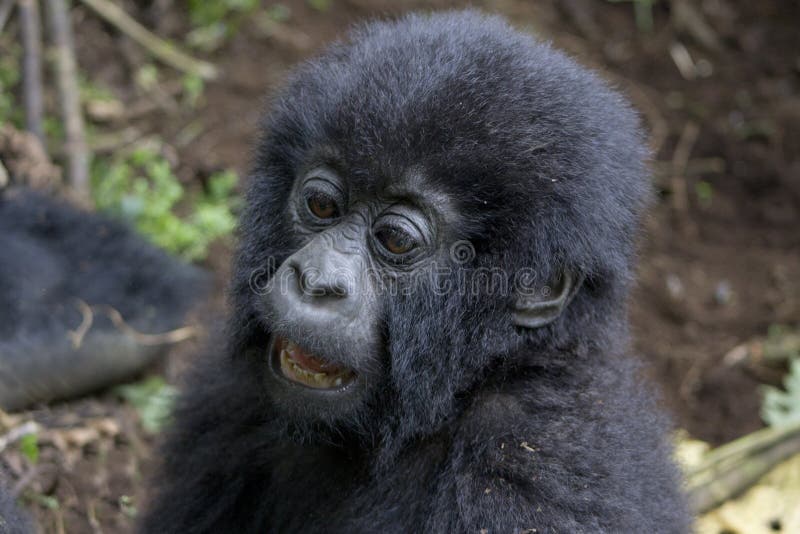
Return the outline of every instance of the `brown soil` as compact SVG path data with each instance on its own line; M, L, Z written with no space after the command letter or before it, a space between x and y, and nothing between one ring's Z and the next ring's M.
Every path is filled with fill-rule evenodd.
M698 438L720 443L760 427L758 384L777 380L780 373L723 358L736 345L765 334L769 325L800 323L800 31L800 6L797 2L712 0L692 4L712 30L710 37L679 22L677 1L656 3L652 33L638 32L629 2L489 0L472 3L506 15L517 26L534 31L601 72L633 99L652 135L655 174L660 193L649 219L642 252L639 286L631 302L637 350L646 357L678 424ZM207 86L204 105L198 110L145 115L123 125L158 134L176 148L181 179L194 182L225 166L246 172L256 124L265 97L279 86L288 68L337 36L350 23L371 16L392 14L431 4L413 1L333 0L327 12L316 11L300 0L285 1L293 16L269 37L245 22L232 40L210 58L224 70L220 80ZM58 498L61 507L55 511L40 503L29 503L46 532L58 532L62 523L68 532L128 532L132 524L123 496L141 496L142 477L151 461L152 440L139 429L131 409L109 395L39 411L32 415L43 424L64 425L64 420L111 418L120 428L66 453L45 450L34 474L26 474L21 460L10 453L0 460L22 488ZM140 49L81 7L74 8L80 66L96 81L106 84L127 104L141 98L131 82L134 70L146 60ZM188 27L186 14L162 8L170 2L129 2L125 7L163 36L181 40ZM208 262L223 281L227 276L230 247L219 246ZM682 75L669 51L686 48L696 68ZM182 145L189 123L201 120L201 134ZM459 5L440 1L435 7Z

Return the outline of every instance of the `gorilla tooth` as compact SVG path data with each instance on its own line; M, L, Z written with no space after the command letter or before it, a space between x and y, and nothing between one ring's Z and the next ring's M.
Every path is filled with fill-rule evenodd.
M351 374L346 370L338 372L338 375L331 376L327 373L321 372L316 373L302 367L292 356L291 346L297 347L289 342L283 344L279 357L281 370L285 377L291 380L316 389L329 389L342 386L344 374Z

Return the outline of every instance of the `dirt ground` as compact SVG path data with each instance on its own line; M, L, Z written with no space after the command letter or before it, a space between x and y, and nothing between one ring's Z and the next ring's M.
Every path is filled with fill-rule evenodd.
M759 383L778 383L782 371L728 355L735 347L765 334L771 325L800 323L800 55L800 3L775 0L756 2L722 0L656 2L652 32L638 30L631 2L498 0L473 2L475 6L506 15L518 27L531 30L592 67L629 95L650 133L658 195L643 239L639 284L631 303L636 349L644 356L677 422L693 436L717 444L761 427ZM291 17L267 35L254 23L244 23L232 39L209 57L224 71L219 80L206 86L204 105L198 110L163 111L136 117L130 124L145 133L156 133L176 148L181 179L190 184L221 168L232 167L246 174L255 125L266 97L279 86L290 66L341 34L348 24L373 16L397 14L412 8L459 6L453 2L334 0L323 12L300 0L289 0ZM33 417L42 424L59 428L81 420L88 435L78 435L63 449L46 447L33 473L10 457L5 466L23 495L55 496L58 506L40 497L29 497L28 503L46 532L129 532L153 454L153 439L142 432L131 409L112 396L102 395L34 412ZM140 98L132 88L133 71L147 60L143 50L80 6L73 10L80 67L94 80L107 86L126 104ZM187 15L165 0L122 2L129 11L160 35L182 41L188 27ZM218 275L221 288L228 271L229 247L217 246L207 263ZM181 346L166 367L172 377L197 347ZM186 141L187 125L201 125L200 134Z

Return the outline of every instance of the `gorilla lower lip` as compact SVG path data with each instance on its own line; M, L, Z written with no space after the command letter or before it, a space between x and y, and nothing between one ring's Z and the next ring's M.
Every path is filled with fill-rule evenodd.
M352 370L339 366L307 353L293 342L284 338L276 337L273 349L279 360L280 369L283 376L292 381L310 388L324 390L344 388L354 380L355 375Z

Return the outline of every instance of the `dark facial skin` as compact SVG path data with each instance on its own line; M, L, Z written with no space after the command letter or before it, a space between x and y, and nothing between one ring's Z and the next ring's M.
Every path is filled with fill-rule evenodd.
M431 287L414 283L414 279L432 278L437 268L458 269L448 256L459 219L446 195L435 190L419 169L411 170L376 194L351 189L346 173L323 161L317 161L298 174L287 203L287 214L302 245L280 265L266 287L262 303L263 312L274 327L267 354L269 360L268 389L273 397L289 415L301 418L318 417L325 420L339 419L373 394L385 378L385 347L381 338L381 321L386 299L392 298L397 291L429 291ZM560 275L554 295L518 297L514 299L514 322L529 328L544 326L556 318L581 284L574 275Z
M384 302L407 276L428 272L434 263L446 261L447 243L452 240L450 226L455 220L438 193L411 173L375 196L350 187L346 174L327 163L318 161L298 174L287 203L287 214L302 245L281 264L267 286L262 303L264 312L274 326L269 348L270 370L268 377L272 397L288 412L307 418L311 413L324 419L335 419L346 414L380 385L385 367L382 356L386 351L380 334ZM315 359L311 369L299 362L300 369L288 364L281 350L289 339L302 353ZM317 371L316 380L307 373Z

